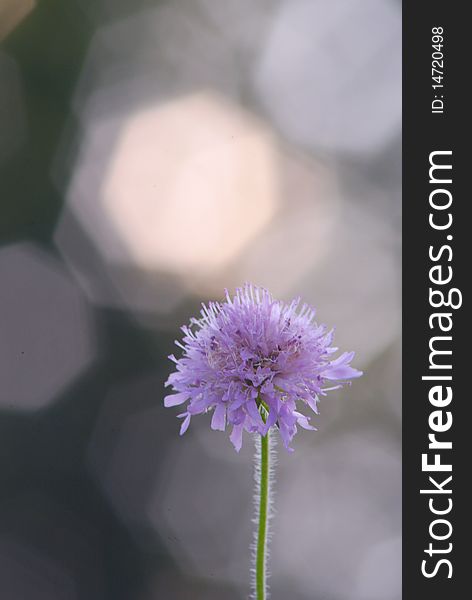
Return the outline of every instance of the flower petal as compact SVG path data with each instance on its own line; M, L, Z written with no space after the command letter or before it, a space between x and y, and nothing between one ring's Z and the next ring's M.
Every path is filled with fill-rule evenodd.
M345 379L349 379L356 378L362 376L363 372L347 365L339 365L341 366L330 367L323 373L323 377L329 380Z
M183 404L189 398L189 394L184 392L183 392L175 394L169 395L167 395L164 399L164 406L168 408L169 407L171 407Z
M247 412L258 431L262 433L264 429L264 422L254 399L250 399L245 405Z
M317 396L313 397L309 395L307 395L305 399L309 407L313 410L315 414L318 414L318 408L317 406L318 398Z
M211 429L224 431L227 424L231 426L230 438L237 451L241 450L243 430L265 435L271 427L277 427L287 450L300 427L313 430L309 418L297 410L297 404L305 413L304 404L316 412L318 399L362 373L350 366L355 354L350 352L339 353L333 345L334 331L315 322L313 309L297 300L287 303L275 300L267 290L247 283L231 297L226 291L226 301L203 303L199 318L193 318L182 329L184 337L176 345L183 351L177 358L172 354L169 358L175 365L165 384L173 391L164 400L164 406L169 407L185 404L181 433L185 432L193 415L211 413ZM259 404L261 399L269 411L265 422Z
M179 415L179 417L185 417L182 423L180 430L180 436L184 435L184 434L187 430L189 426L191 418L191 415L187 413L183 413L185 414Z
M219 430L224 431L226 424L226 406L221 403L216 405L213 415L211 423L211 428L214 430Z
M293 414L297 417L297 421L299 425L303 428L307 430L316 430L316 428L311 425L310 426L309 420L310 422L310 418L295 410Z
M242 442L243 424L238 424L240 425L234 425L230 436L230 439L236 451L239 452L242 446Z

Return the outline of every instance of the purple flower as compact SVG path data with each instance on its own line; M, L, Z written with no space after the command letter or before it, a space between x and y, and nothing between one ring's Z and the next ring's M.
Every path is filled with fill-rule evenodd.
M308 407L317 414L318 397L363 374L349 365L355 353L344 353L334 360L333 355L337 348L332 347L333 331L314 322L315 310L297 299L288 304L275 300L267 290L250 284L245 284L232 299L226 291L226 302L212 302L202 307L200 319L191 319L189 326L182 327L184 334L183 343L175 342L184 351L181 358L169 357L176 365L176 371L169 376L165 386L172 386L175 393L164 398L165 407L187 404L185 411L177 416L183 419L180 431L181 435L187 430L192 416L208 412L212 413L211 428L224 431L227 425L232 426L230 438L237 452L241 448L243 430L259 433L264 436L270 427L276 426L287 449L299 426L313 430L309 418L298 410ZM337 385L324 387L332 381L342 382Z

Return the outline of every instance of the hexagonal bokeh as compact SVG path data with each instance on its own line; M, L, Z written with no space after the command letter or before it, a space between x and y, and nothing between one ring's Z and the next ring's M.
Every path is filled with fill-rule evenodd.
M339 202L330 169L280 143L267 126L244 109L213 93L202 92L144 109L123 120L111 119L92 121L83 140L82 149L68 192L68 203L54 236L57 246L91 298L99 303L125 306L142 311L171 311L188 293L220 295L224 287L235 286L245 280L255 280L284 295L332 247L330 234L339 211ZM295 250L289 254L285 251L288 246ZM77 236L77 225L84 231Z
M246 435L240 455L235 452L226 434L209 430L209 420L204 416L194 420L188 433L179 440L175 430L175 441L167 452L165 466L149 501L147 513L151 523L180 567L191 576L232 583L246 591L251 557L253 502L253 460L254 442L251 435Z
M278 459L274 492L277 517L272 521L271 562L273 596L280 599L289 583L293 598L324 597L348 598L375 597L395 600L401 579L386 572L392 568L397 574L401 556L396 541L401 522L401 510L396 501L396 491L401 484L401 451L393 439L380 440L377 431L367 429L341 435L336 433L301 435L297 438L296 454L290 455L276 442ZM176 441L166 456L166 468L162 470L148 508L148 516L177 563L187 574L218 581L230 582L247 594L247 572L250 565L250 545L253 539L252 506L253 489L252 468L253 441L249 435L245 436L241 455L234 453L225 434L210 431L208 420L204 416L192 421L192 434ZM390 560L383 568L383 575L373 576L371 569L384 555ZM389 576L389 586L382 588L382 581ZM365 531L366 521L372 525Z
M388 224L358 204L345 205L331 232L331 247L324 260L314 264L312 270L298 283L298 291L302 296L315 304L317 308L319 321L336 327L336 345L346 348L355 348L358 362L365 365L379 353L385 350L396 337L401 326L400 295L400 269L395 242L396 234Z
M204 300L217 299L247 280L266 287L285 301L299 295L316 307L318 320L336 328L336 346L356 351L355 366L366 371L361 381L321 402L317 433L300 432L291 456L279 445L271 562L273 600L397 600L400 594L399 300L399 244L400 8L397 0L258 0L171 0L75 0L70 11L56 2L27 24L39 44L38 27L53 28L58 13L63 22L79 17L79 35L58 63L60 73L49 91L34 78L38 61L27 35L12 41L22 65L0 52L0 122L0 160L20 158L29 131L23 112L23 87L32 93L32 120L52 92L58 116L46 159L62 130L50 175L64 204L53 234L62 263L40 245L21 243L0 248L0 407L12 450L0 514L0 595L8 600L100 600L131 595L133 600L247 598L253 528L253 440L246 434L241 454L235 453L227 434L211 431L209 415L193 419L189 431L179 439L178 409L163 408L164 380L172 367L163 357L174 350L171 340ZM15 26L35 0L5 1L14 19L0 19L0 33ZM104 335L100 368L66 394L98 356L95 317ZM63 433L40 453L34 449L59 426ZM40 414L20 414L51 406L58 397L62 404ZM25 432L33 432L31 444L19 451ZM44 149L39 134L35 150ZM62 448L61 460L49 464Z
M286 136L303 146L313 149L319 148L357 154L376 152L396 134L401 122L401 54L401 10L390 0L342 0L334 3L329 0L285 0L278 8L265 45L254 69L254 85L262 104Z
M285 294L325 251L338 203L331 172L317 161L286 145L275 135L271 123L256 116L250 102L240 102L240 77L247 77L247 64L263 41L262 31L268 30L273 7L265 1L254 11L248 3L232 3L212 9L205 0L196 3L181 2L137 12L99 28L92 42L73 103L81 128L78 141L64 138L54 169L55 182L66 191L67 203L54 237L58 248L90 298L99 304L128 307L142 317L147 314L169 314L189 295L221 295L222 289L252 278ZM62 161L70 154L70 147L79 148L70 181ZM285 247L297 248L297 253L290 259ZM255 32L250 45L246 35L249 28ZM175 40L186 39L185 52Z
M87 464L90 471L115 511L132 534L150 528L147 508L158 478L161 476L161 464L165 456L164 451L170 439L176 432L177 426L173 415L164 408L162 401L164 391L162 377L151 375L111 387L101 407L87 450Z
M272 569L275 588L287 581L304 597L349 598L377 598L396 600L400 595L401 578L397 576L401 561L400 545L389 543L401 529L401 506L398 502L398 491L401 487L401 447L393 438L381 437L378 431L358 427L357 431L341 434L338 428L335 435L314 434L316 438L297 444L297 460L280 452L279 475L277 489L277 518L274 522L274 541L272 551ZM390 558L380 565L379 554ZM373 563L379 571L372 571Z
M54 401L62 390L74 380L93 360L97 352L93 319L89 306L80 289L63 268L53 257L32 243L18 243L0 249L0 279L2 283L0 294L0 376L2 383L0 391L0 407L17 410L34 410L45 407Z
M214 95L202 93L139 111L122 124L99 189L100 205L88 199L94 196L81 193L96 156L93 151L84 152L89 161L76 171L69 193L69 203L106 258L118 262L129 260L143 266L188 276L224 267L269 221L274 211L274 184L275 154L270 132L241 111ZM96 126L91 132L90 147L98 146L96 139L104 137L102 128ZM104 232L103 220L116 233L117 243L113 246Z
M265 65L257 51L270 53L280 25L285 32L298 31L298 21L306 22L313 11L326 8L321 0L310 8L304 1L275 8L266 4L258 10L257 27L269 33L250 52L239 34L231 38L231 50L223 49L213 70L210 48L223 46L224 14L229 11L240 25L246 20L247 4L220 8L212 16L205 0L198 4L206 19L196 19L196 8L185 2L137 13L100 28L94 38L73 103L82 127L72 178L62 182L67 189L67 204L55 232L56 245L89 298L102 305L129 308L144 324L166 326L166 318L190 296L219 298L226 287L231 289L247 280L266 286L283 299L300 293L319 309L320 320L337 326L343 337L338 342L357 348L364 364L389 345L399 324L396 291L398 271L392 232L385 220L385 205L374 213L358 200L369 187L365 177L357 182L355 197L350 187L337 189L340 168L325 158L320 160L283 141L274 131L274 123L256 116L250 101L243 106L226 79L240 76L231 67L231 55L245 47L243 63ZM273 65L275 75L283 76L285 64L294 77L300 60L304 65L322 40L308 36L301 57L290 54ZM397 8L383 1L367 14L379 16L383 28L396 36ZM381 44L378 38L367 41L353 67L361 73ZM324 127L329 121L325 114L334 115L345 139L349 138L335 117L345 109L317 88L316 101L330 105L322 119ZM283 104L286 94L293 93L298 101L308 101L311 87L286 85L272 100ZM337 27L348 20L350 8L344 3L327 9ZM186 35L193 52L180 53L169 34ZM339 60L338 39L325 51ZM398 131L394 111L389 111L389 131ZM182 85L170 85L169 71L177 73ZM390 133L382 131L376 144L388 143ZM310 132L310 121L296 117L305 132ZM375 93L383 93L384 84L375 77ZM378 205L379 187L371 186L370 193ZM310 119L322 114L309 105ZM133 46L129 42L138 31L140 43ZM324 87L337 97L333 81ZM155 35L154 24L162 34ZM383 318L388 311L394 318Z
M276 148L269 130L238 108L211 94L201 93L139 111L120 121L104 120L92 125L84 138L81 155L68 192L68 211L77 220L99 254L116 290L114 301L149 310L158 310L162 302L158 290L148 286L149 294L136 295L136 283L126 276L126 269L144 272L151 281L156 277L153 273L161 273L191 281L224 269L270 221L278 204L275 177L277 166ZM103 298L89 278L87 266L77 261L73 239L69 234L66 214L59 224L55 240L66 259L88 282L87 288L94 299L110 302L110 298Z

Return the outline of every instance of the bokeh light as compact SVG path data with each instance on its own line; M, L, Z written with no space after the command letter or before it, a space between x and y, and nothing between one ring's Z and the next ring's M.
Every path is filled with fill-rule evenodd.
M123 386L113 386L103 404L87 449L87 460L88 466L96 481L120 518L124 521L131 534L136 536L139 544L139 532L152 529L147 512L147 508L160 474L160 464L166 459L162 449L172 436L172 417L156 399L162 387L162 380L155 376L147 376L128 383Z
M267 41L254 70L254 84L262 103L286 135L304 146L314 149L320 148L351 153L375 153L398 130L401 119L401 87L397 84L401 77L401 8L390 0L342 0L334 3L327 0L286 0L280 4Z
M84 148L87 163L76 171L76 179L71 186L70 203L108 259L118 261L130 260L145 268L169 271L188 276L224 266L269 221L274 209L274 149L269 133L242 113L219 99L203 93L166 105L144 110L125 123L110 158L110 165L98 190L87 190L88 168L95 164L94 152ZM97 193L103 212L102 221L115 229L118 238L126 250L124 254L118 245L109 243L98 218ZM100 128L95 127L91 132L93 136L101 136ZM97 147L101 143L91 139L89 147Z
M173 442L166 457L166 462L149 503L147 513L152 524L181 568L191 575L223 582L228 581L244 590L250 563L249 545L252 541L252 530L251 526L253 481L252 476L252 456L253 444L249 435L245 446L235 461L235 454L227 438L222 434L209 438L208 425L203 418L192 427L192 435Z
M81 158L68 193L68 208L80 222L110 269L112 279L122 298L130 300L133 291L113 266L129 267L148 272L160 272L191 280L225 267L269 222L276 208L275 172L277 165L274 143L269 131L242 111L216 97L203 93L165 105L144 110L122 123L112 121L98 123L91 127L81 151ZM57 244L67 258L71 239L60 225L56 237ZM98 168L97 160L116 135L115 149L107 153L109 164ZM150 295L145 309L159 308L159 299Z
M338 433L335 438L301 452L296 468L281 457L280 475L277 491L278 514L272 556L275 588L278 580L288 580L307 597L328 597L351 598L353 589L357 584L359 569L364 568L377 546L395 535L401 523L401 505L394 500L401 487L401 463L397 445L391 440L383 439L375 432L364 429L361 436ZM388 589L384 588L384 580L399 561L399 548L395 548L396 552L391 561L382 565L384 575L370 580L370 593L376 587L371 597L395 599L400 597L401 579L392 578ZM313 559L313 547L322 548Z
M316 433L300 435L292 457L280 450L271 566L273 600L396 600L400 599L401 461L401 340L400 335L401 151L400 5L397 0L259 0L135 0L83 0L39 3L25 15L32 2L2 2L15 18L0 18L0 38L8 28L0 56L0 160L6 216L0 250L0 433L5 446L0 479L0 570L2 598L77 600L244 599L248 594L249 545L252 541L252 441L248 435L238 456L225 435L210 430L207 417L193 419L188 433L180 439L175 412L163 408L162 401L178 328L199 310L200 304L250 280L286 300L298 295L316 307L319 321L336 326L336 345L356 351L355 365L366 373L348 389L321 400Z
M93 361L96 353L96 342L93 321L88 305L80 290L61 265L41 249L29 243L19 243L0 249L0 277L2 284L0 295L0 317L2 333L0 343L0 375L2 382L0 393L0 407L17 410L35 410L51 404L59 393Z

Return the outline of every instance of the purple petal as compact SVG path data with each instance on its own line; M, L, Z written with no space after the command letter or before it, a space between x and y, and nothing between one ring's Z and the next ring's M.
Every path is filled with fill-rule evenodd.
M243 347L240 351L240 355L243 360L251 359L256 357L256 356L253 351L252 351L245 347Z
M189 426L191 418L191 415L187 413L183 413L182 415L179 415L179 417L185 417L182 423L180 430L180 434L182 437L187 430Z
M230 439L236 451L239 452L242 446L242 442L243 424L239 424L241 425L234 425L230 436Z
M313 399L313 397L308 395L305 399L308 405L315 413L316 414L318 414L319 410L318 412L317 402L318 398L316 395Z
M330 362L331 366L343 365L346 364L350 363L353 359L356 353L352 352L344 352L336 359Z
M288 429L283 423L283 421L280 421L280 424L279 429L281 437L285 447L288 448L288 446L291 440L291 437Z
M183 404L189 397L189 394L185 392L169 395L164 398L164 406L168 408L169 407L171 407Z
M359 371L354 368L347 365L339 365L341 366L330 367L325 371L323 373L323 377L329 380L346 379L350 379L360 377L363 373Z
M183 352L176 358L173 354L169 358L174 364L174 371L165 382L174 393L164 398L164 406L169 407L187 403L182 416L182 433L187 429L191 415L211 413L211 429L223 430L230 424L230 437L237 451L241 448L243 431L256 431L265 436L270 427L278 426L284 444L288 448L299 427L313 430L308 417L297 411L297 405L306 404L316 413L318 398L360 376L361 372L350 366L355 354L347 351L335 358L338 353L333 341L333 331L314 321L314 311L307 305L295 300L290 303L275 300L266 289L246 283L233 297L226 293L226 301L203 303L199 318L191 318L188 325L182 328L183 338L176 344ZM258 408L258 393L269 410L266 424Z
M269 414L266 421L266 428L265 433L267 432L269 428L273 426L276 423L277 419L277 412L274 408L270 408Z
M214 430L219 430L224 431L226 424L226 408L224 404L220 403L220 404L216 405L213 415L211 423L211 428Z
M316 428L312 426L309 422L310 418L302 414L295 410L293 414L297 417L297 421L299 425L303 428L307 430L316 430Z
M250 399L245 405L247 411L258 431L262 432L264 428L264 422L254 399Z

